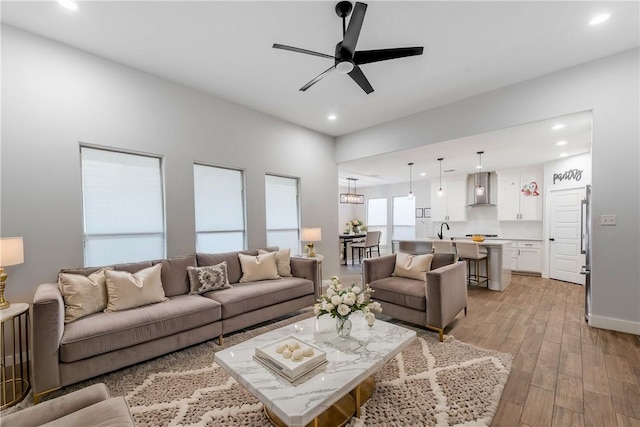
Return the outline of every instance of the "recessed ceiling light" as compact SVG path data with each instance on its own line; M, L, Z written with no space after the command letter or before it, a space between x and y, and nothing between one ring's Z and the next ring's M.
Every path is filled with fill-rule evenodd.
M327 120L333 121L337 119L337 116L334 114L330 114L327 118L329 119Z
M78 6L76 2L72 0L58 0L58 3L64 7L70 10L77 10L78 8Z
M564 128L565 126L566 125L560 123L555 125L550 129L554 130L558 130Z
M559 154L559 157L567 157L568 155L568 153L563 153Z
M562 141L559 141L555 144L558 146L563 146L567 144L568 142L564 140L560 140Z
M604 14L603 14L596 16L589 21L589 25L593 25L592 26L600 24L608 20L610 16L610 14L606 13Z
M474 168L478 169L482 169L482 165L476 165L476 167Z
M422 172L421 171L420 176L426 176L426 172Z
M455 172L455 169L448 169L443 171L444 173L448 173Z

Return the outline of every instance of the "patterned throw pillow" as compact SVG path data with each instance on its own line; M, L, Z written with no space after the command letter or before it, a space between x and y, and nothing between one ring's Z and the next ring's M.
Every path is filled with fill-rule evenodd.
M187 270L190 282L190 295L202 294L211 291L232 288L228 281L227 266L227 262L223 261L222 263L210 266L195 267L189 266Z

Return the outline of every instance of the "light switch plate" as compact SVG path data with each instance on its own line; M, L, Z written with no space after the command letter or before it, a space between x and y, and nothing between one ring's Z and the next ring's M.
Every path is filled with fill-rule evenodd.
M615 226L616 224L616 215L612 214L608 214L604 215L601 215L601 225L610 226Z

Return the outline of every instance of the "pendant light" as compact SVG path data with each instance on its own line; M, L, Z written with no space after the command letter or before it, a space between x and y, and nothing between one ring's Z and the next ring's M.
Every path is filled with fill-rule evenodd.
M439 189L437 193L438 196L441 197L443 196L444 192L442 188L442 161L445 159L443 158L439 158L437 159L439 163L440 173L439 178L440 176L440 182Z
M347 193L340 193L340 203L357 204L364 204L364 194L357 194L357 190L356 185L357 179L353 178L346 178L348 183L348 189ZM351 192L351 185L352 181L354 185L354 190L355 191Z
M409 200L413 200L414 199L414 195L412 191L412 165L415 163L411 162L407 164L409 165L410 170L409 174L410 182L410 189L408 194L408 198Z
M479 157L479 163L476 167L478 171L475 176L475 194L478 196L483 196L485 193L485 189L486 188L481 185L480 174L482 170L482 155L485 151L478 151L477 153Z

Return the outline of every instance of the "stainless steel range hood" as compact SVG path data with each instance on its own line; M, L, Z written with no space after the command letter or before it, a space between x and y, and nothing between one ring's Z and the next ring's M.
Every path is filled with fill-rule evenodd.
M471 189L468 201L469 201L468 206L472 207L481 206L496 206L490 202L490 197L491 193L490 188L490 172L481 172L475 174L469 175L468 180L468 185ZM475 189L479 184L486 189L481 197L477 195Z

